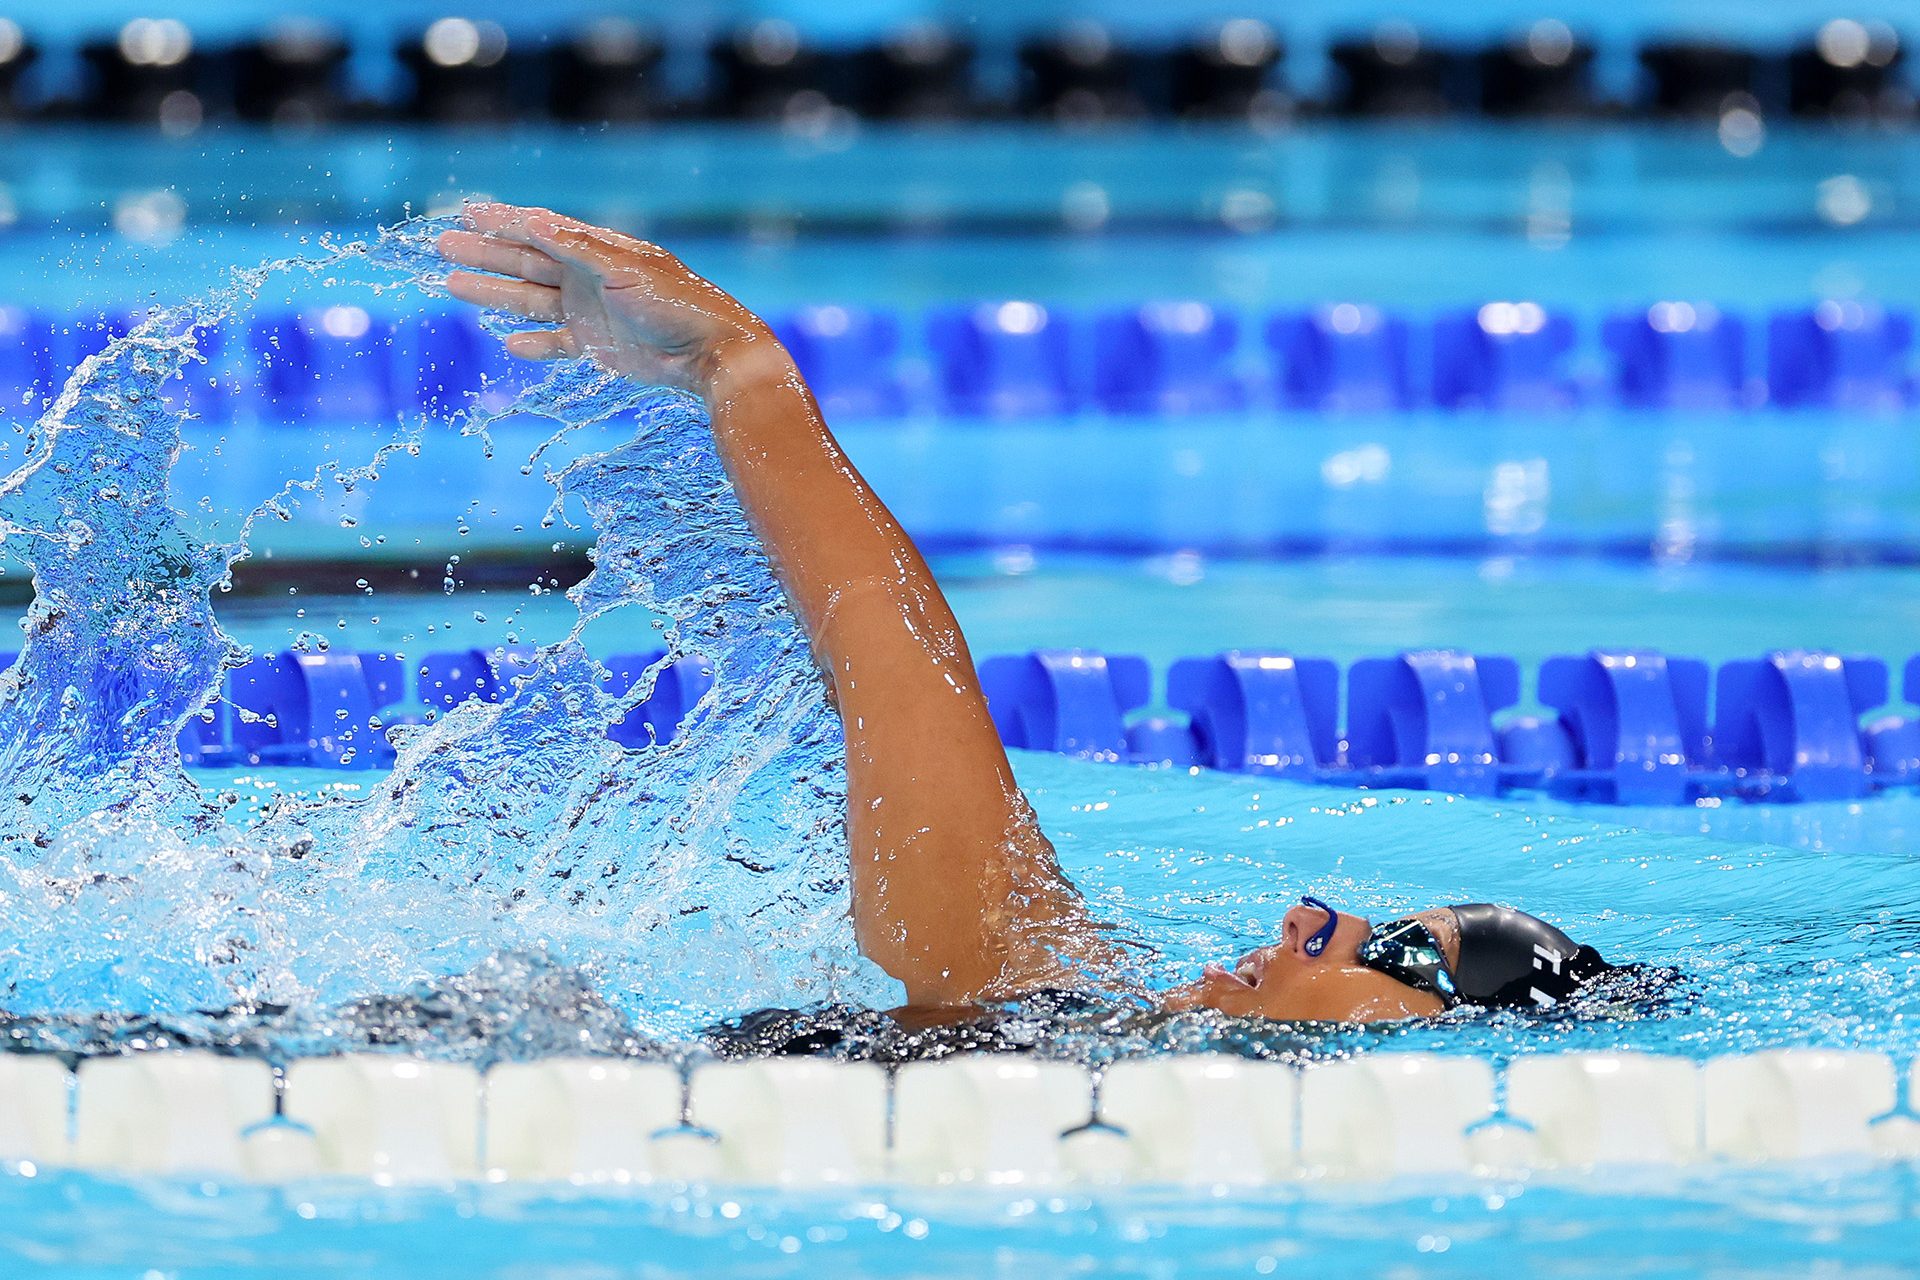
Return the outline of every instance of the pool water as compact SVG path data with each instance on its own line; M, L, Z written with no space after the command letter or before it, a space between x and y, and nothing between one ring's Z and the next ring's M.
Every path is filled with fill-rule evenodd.
M1500 1183L1193 1197L1140 1192L1023 1197L957 1191L747 1194L701 1191L623 1195L485 1187L447 1191L327 1187L299 1191L129 1186L92 1178L48 1176L0 1181L0 1219L8 1220L12 1275L86 1277L162 1275L177 1279L286 1280L350 1274L376 1280L429 1277L679 1280L725 1273L759 1276L829 1275L864 1280L939 1274L1012 1280L1062 1280L1094 1274L1140 1280L1309 1273L1329 1277L1474 1277L1495 1269L1559 1280L1708 1275L1795 1278L1812 1274L1884 1278L1911 1274L1917 1191L1910 1170L1830 1168L1619 1177L1606 1188Z

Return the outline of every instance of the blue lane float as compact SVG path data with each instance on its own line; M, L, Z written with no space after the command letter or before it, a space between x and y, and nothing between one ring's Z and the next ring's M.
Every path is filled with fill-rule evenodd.
M816 306L803 308L775 318L772 323L775 334L786 347L827 415L880 418L898 416L907 410L907 399L899 374L902 344L900 319L884 309L846 306Z
M1204 766L1226 770L1312 776L1335 762L1339 748L1337 728L1339 669L1330 659L1296 658L1287 653L1235 651L1209 658L1185 659L1172 664L1167 676L1167 702L1188 715L1195 760Z
M1692 799L1691 766L1707 758L1707 713L1710 672L1706 662L1638 650L1552 657L1543 662L1537 676L1538 700L1559 715L1554 723L1568 739L1568 764L1544 768L1542 778L1558 796L1626 804L1674 804Z
M1433 324L1432 402L1443 409L1562 413L1576 408L1581 398L1571 367L1579 335L1571 317L1548 312L1537 303L1523 302L1490 302L1477 309L1438 316Z
M1609 317L1602 328L1603 342L1615 361L1615 397L1622 406L1646 410L1725 411L1747 406L1747 339L1744 321L1709 305L1680 301L1657 303L1643 311Z
M1406 320L1370 305L1341 303L1298 314L1276 316L1268 324L1267 337L1277 370L1276 379L1279 400L1289 408L1332 412L1378 412L1408 410L1416 405L1410 350L1410 326Z
M1727 662L1718 671L1713 749L1721 765L1786 797L1814 800L1854 798L1868 793L1872 783L1860 728L1862 714L1888 701L1887 664L1875 658L1847 657L1812 651L1777 652L1762 659Z
M1463 794L1497 794L1502 783L1493 716L1520 701L1520 673L1514 658L1444 651L1416 651L1394 657L1358 660L1348 670L1346 765L1363 785L1441 790Z
M471 699L498 703L510 693L513 679L526 668L534 651L525 645L437 652L412 660L390 652L259 654L227 675L223 699L189 722L179 739L183 762L193 767L226 769L265 766L359 769L391 764L394 752L384 736L386 726L422 722ZM665 650L644 653L615 655L606 661L608 693L624 698L651 673L653 685L608 732L624 746L639 748L668 744L685 728L714 679L706 660L690 656L667 663Z
M991 657L978 664L980 679L997 731L1008 746L1111 761L1130 757L1125 721L1128 714L1146 706L1151 693L1151 671L1145 659L1135 655L1109 655L1083 650L1036 650L1024 655Z
M1489 796L1534 789L1571 801L1662 806L1728 797L1779 802L1847 800L1920 782L1920 716L1876 713L1891 696L1889 666L1879 658L1790 649L1719 665L1635 648L1548 657L1534 676L1535 699L1550 714L1512 713L1522 700L1522 671L1511 657L1429 649L1339 664L1275 650L1241 650L1174 661L1156 707L1153 672L1145 658L1080 649L1052 649L984 658L978 669L995 728L1006 746L1094 760L1277 776L1364 788L1401 788ZM203 768L282 766L358 769L391 764L385 726L418 722L472 699L501 701L533 653L524 645L430 653L416 660L389 653L263 654L228 674L224 699L190 722L179 739L184 763ZM714 674L705 659L656 651L608 657L606 691L623 699L650 676L653 683L608 733L632 749L669 744L697 718ZM1901 684L1905 701L1920 704L1920 654L1905 663Z
M1162 303L1101 315L1096 321L1095 401L1104 411L1121 414L1231 413L1247 407L1250 392L1236 362L1241 338L1239 320L1231 311L1196 301Z
M1522 701L1522 672L1512 657L1423 650L1353 662L1345 671L1344 729L1337 663L1275 651L1240 651L1175 661L1166 672L1165 701L1178 715L1153 710L1142 660L1079 650L1052 650L986 659L981 682L1007 745L1097 759L1288 776L1341 785L1439 790L1478 796L1539 789L1568 800L1634 805L1681 804L1722 797L1777 801L1843 800L1920 780L1920 719L1889 715L1861 724L1889 695L1888 668L1881 659L1789 650L1720 665L1646 650L1600 650L1545 659L1535 677L1536 699L1551 715L1509 714ZM1903 676L1906 698L1920 697L1920 656Z
M1067 313L1032 301L1010 300L934 310L926 320L926 338L935 363L941 408L965 416L1002 417L1055 416L1077 410L1081 400L1074 376L1074 320Z
M1773 402L1784 407L1838 408L1881 412L1903 408L1912 402L1913 380L1907 369L1913 346L1913 321L1911 315L1860 302L1828 300L1809 310L1775 314L1768 325L1768 385Z
M1703 303L1667 301L1611 316L1590 333L1576 317L1526 301L1497 301L1422 317L1351 302L1252 318L1215 303L1177 299L1090 312L1016 299L937 308L918 318L883 308L836 305L800 308L775 317L774 326L830 415L841 420L892 420L923 415L1008 420L1092 413L1163 418L1277 409L1312 413L1481 412L1563 414L1589 407L1640 411L1721 412L1750 407L1893 413L1913 403L1913 314L1857 301L1830 301L1765 317L1743 317ZM240 332L205 334L206 374L177 389L186 406L208 422L389 422L402 415L444 415L476 395L485 409L505 407L489 387L506 384L511 359L470 313L387 315L355 305L260 316ZM128 317L73 316L0 308L0 403L25 404L52 394L68 370L128 326Z

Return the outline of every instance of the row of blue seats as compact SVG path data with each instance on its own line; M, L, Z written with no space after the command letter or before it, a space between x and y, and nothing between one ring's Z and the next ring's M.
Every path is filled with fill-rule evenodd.
M530 646L505 646L496 648L435 652L413 661L391 653L292 653L259 655L227 674L223 699L205 717L192 720L179 739L184 763L215 769L263 765L363 768L390 763L394 754L383 733L387 725L420 722L471 698L498 702L534 656ZM659 668L650 694L609 729L608 737L632 748L672 741L713 681L710 667L698 658L684 657ZM603 664L609 672L607 691L625 696L667 654L663 651L613 656Z
M1520 668L1513 658L1426 650L1357 661L1347 667L1344 733L1339 722L1341 671L1333 660L1245 650L1177 661L1168 669L1163 701L1182 715L1139 714L1152 702L1151 673L1143 658L1080 650L1052 650L986 659L979 668L994 720L1008 746L1097 758L1275 774L1363 787L1400 787L1492 796L1513 788L1543 789L1567 798L1626 804L1679 804L1721 794L1783 800L1847 800L1880 788L1920 783L1920 719L1889 714L1861 722L1889 700L1889 669L1882 659L1786 650L1718 666L1650 651L1606 650L1547 658L1537 672L1536 697L1546 716L1499 716L1521 702ZM1920 656L1903 669L1903 694L1920 702Z
M934 309L924 320L924 349L909 350L903 317L880 309L820 305L777 316L774 325L831 415L886 418L924 409L969 416L1048 416L1091 410L1119 413L1231 413L1264 403L1311 411L1395 411L1423 406L1555 413L1596 400L1634 409L1727 410L1767 401L1783 407L1898 408L1913 402L1913 316L1905 311L1840 300L1770 315L1763 326L1709 306L1667 301L1604 321L1598 350L1584 351L1575 319L1528 302L1495 302L1422 321L1362 304L1339 304L1267 317L1263 350L1246 350L1243 318L1230 309L1188 300L1086 313L1021 300ZM240 333L206 335L207 370L187 380L181 396L203 418L381 420L412 412L444 413L510 375L510 360L470 313L456 311L382 320L352 305L256 319ZM0 402L51 393L74 365L125 323L78 324L55 316L0 308ZM1582 361L1610 373L1582 373Z

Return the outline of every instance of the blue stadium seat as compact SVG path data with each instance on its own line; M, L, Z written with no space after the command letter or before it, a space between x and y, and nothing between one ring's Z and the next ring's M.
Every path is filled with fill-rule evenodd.
M1177 660L1169 670L1167 696L1170 706L1189 713L1201 765L1246 772L1312 775L1336 762L1339 670L1334 661L1272 652L1235 651L1208 658Z
M1036 650L1024 655L990 657L979 664L980 679L996 729L1006 746L1100 759L1120 760L1128 749L1123 717L1146 704L1150 691L1150 671L1145 660L1139 656L1106 655L1086 650Z
M430 653L420 662L418 682L419 700L434 712L449 709L474 697L489 702L499 702L508 691L512 679L529 665L535 651L532 646L516 645L485 649L475 649Z
M500 411L512 403L524 378L500 337L486 331L471 309L426 312L407 319L395 327L392 340L393 385L402 411L443 418L477 405L485 411Z
M1619 804L1680 804L1693 799L1693 772L1705 763L1709 667L1698 659L1672 658L1651 651L1595 651L1583 656L1557 656L1546 659L1539 668L1538 693L1540 703L1559 712L1576 750L1576 766L1558 772L1550 781L1555 793Z
M1305 313L1276 316L1268 323L1268 342L1279 368L1278 385L1280 401L1289 408L1319 411L1375 412L1411 408L1414 402L1409 355L1409 330L1405 321L1369 305L1342 303Z
M1736 316L1723 314L1711 305L1661 301L1643 311L1613 317L1604 324L1603 340L1616 362L1616 394L1622 406L1641 409L1724 410L1741 407L1747 400L1746 325Z
M1247 391L1234 365L1240 326L1233 313L1197 301L1161 302L1098 317L1095 327L1095 399L1103 409L1118 413L1225 413L1245 408Z
M687 655L658 671L650 696L609 729L608 735L628 747L643 747L672 741L680 732L689 715L713 683L712 667L705 659ZM648 669L667 657L664 649L638 654L613 655L605 664L610 676L606 687L614 696L624 695L636 685Z
M1575 326L1568 316L1552 314L1533 302L1493 302L1472 311L1443 315L1435 321L1433 336L1433 394L1436 404L1449 409L1482 409L1524 412L1558 412L1575 408L1579 395L1567 367L1575 345Z
M803 308L775 319L772 326L829 417L896 417L905 411L906 399L898 374L901 324L893 312L835 305Z
M249 328L249 350L259 387L266 395L259 412L271 421L296 422L312 417L346 421L389 419L399 406L395 395L391 346L392 326L360 307L338 305L308 312L255 319Z
M1839 656L1817 651L1779 651L1758 659L1725 662L1718 671L1713 746L1716 761L1775 798L1810 800L1854 798L1870 790L1859 717L1888 701L1887 664L1876 658Z
M1358 773L1352 781L1482 795L1497 793L1502 784L1493 714L1519 702L1519 670L1514 658L1499 656L1478 656L1452 651L1416 651L1391 658L1357 660L1348 671L1348 764Z
M1829 407L1856 410L1897 410L1911 403L1913 384L1907 367L1913 344L1913 319L1909 312L1891 311L1869 304L1828 300L1809 310L1777 313L1769 323L1768 367L1769 393L1774 403L1787 407Z
M1064 314L1031 301L1013 300L931 312L927 322L927 338L935 361L944 408L958 414L1000 417L1048 416L1071 412L1079 405L1072 370L1071 319Z

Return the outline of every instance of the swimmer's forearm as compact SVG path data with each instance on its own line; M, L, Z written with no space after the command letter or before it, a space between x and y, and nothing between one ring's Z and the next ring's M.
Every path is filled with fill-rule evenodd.
M915 545L843 452L827 426L809 389L785 351L764 327L721 344L698 360L700 394L708 409L724 463L746 511L823 659L836 656L830 617L849 592L910 588L933 605L935 630L959 637L957 624Z

